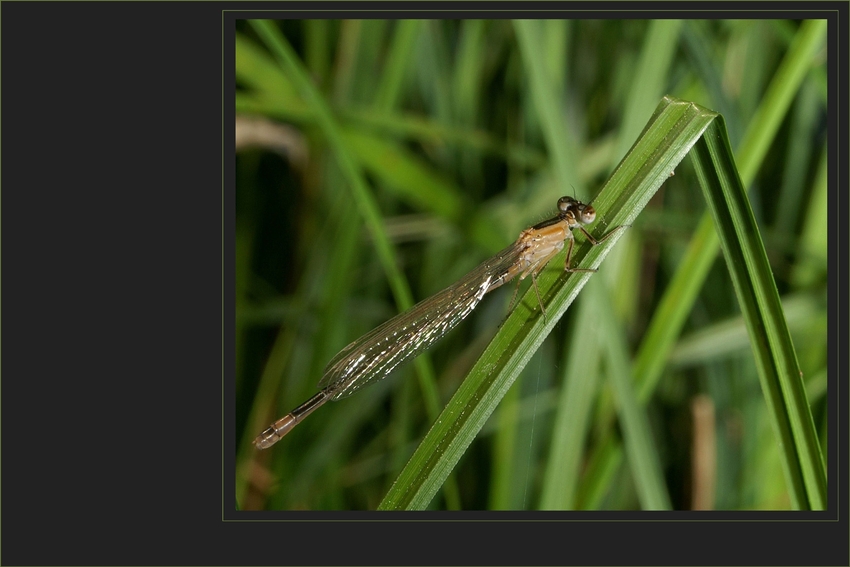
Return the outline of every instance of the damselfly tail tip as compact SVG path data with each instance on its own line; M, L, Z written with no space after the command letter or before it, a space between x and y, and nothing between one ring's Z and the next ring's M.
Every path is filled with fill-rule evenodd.
M253 440L253 444L257 449L262 450L266 449L270 447L276 443L280 438L276 435L271 436L267 434L268 430L263 432L263 433Z
M299 420L291 413L275 422L261 433L253 442L254 446L258 449L266 449L272 446L276 443L297 424Z

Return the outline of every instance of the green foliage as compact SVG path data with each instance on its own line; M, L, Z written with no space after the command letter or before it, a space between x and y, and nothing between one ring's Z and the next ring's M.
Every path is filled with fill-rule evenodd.
M727 509L822 508L825 485L822 456L826 427L826 231L824 22L773 21L357 21L242 22L237 30L236 57L238 132L262 118L274 134L237 148L236 240L237 292L237 499L244 509L492 508L497 509L687 509L696 505ZM575 263L599 267L599 274L563 274L563 253L537 279L547 316L543 317L527 281L509 313L513 288L490 294L467 320L420 359L351 398L324 406L269 451L256 451L249 443L266 425L312 395L326 363L339 349L396 313L452 283L531 224L552 215L557 198L570 193L593 203L600 216L590 230L597 238L619 225L632 226L594 249L579 234Z

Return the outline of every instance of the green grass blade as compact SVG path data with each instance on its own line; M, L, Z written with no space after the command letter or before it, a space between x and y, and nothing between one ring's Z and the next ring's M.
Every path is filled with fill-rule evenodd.
M378 110L388 111L395 108L400 97L407 71L410 65L410 59L414 51L415 43L420 32L421 20L401 20L397 22L385 70L381 77L375 97L374 107Z
M274 26L273 22L266 20L251 20L251 24L279 61L290 79L314 112L317 122L332 149L347 180L351 186L353 195L358 208L374 241L378 254L400 308L405 309L413 304L411 291L399 269L396 255L386 234L376 202L364 178L357 162L353 159L344 139L342 131L333 116L327 103L312 85L303 67L294 51L287 41Z
M710 216L706 213L701 220L679 268L664 295L639 348L635 363L635 377L639 381L641 399L647 400L660 378L670 352L710 268L719 250L719 242ZM767 144L774 138L781 118L786 112L792 96L797 90L804 74L810 68L813 55L822 43L825 36L825 22L812 21L804 23L764 99L762 106L770 106L771 110L757 111L757 117L750 125L742 143L738 161L740 174L745 185L750 183L763 159Z
M828 217L827 210L827 194L828 190L827 175L827 153L824 148L818 163L816 180L813 184L814 190L806 216L799 251L802 260L796 267L792 278L801 288L813 284L822 274L826 273L828 260L826 254L828 249L827 228Z
M771 83L748 128L737 152L738 171L746 186L750 183L762 161L806 74L811 70L816 54L822 47L826 38L827 26L826 20L809 20L802 23L782 63L773 77Z
M671 506L658 455L653 441L648 417L642 409L637 397L623 329L616 322L610 303L598 287L592 284L588 290L597 296L594 303L601 325L600 333L605 337L604 343L607 355L605 361L609 368L610 382L613 388L627 455L642 508L649 510L669 510Z
M710 126L704 137L694 148L694 162L713 218L749 333L764 394L783 453L783 467L795 507L805 509L825 509L826 479L821 453L800 370L766 252L743 185L738 174L722 118Z
M590 416L599 385L599 357L600 343L598 327L598 317L589 301L581 301L575 313L577 327L582 329L582 333L574 333L566 352L568 359L563 365L564 384L561 391L550 444L550 453L547 462L539 508L546 510L557 510L572 509L581 470L581 458L590 421ZM578 357L573 353L582 353Z
M403 114L392 108L385 108L376 104L374 108L353 105L339 110L340 118L363 131L373 132L377 135L399 137L428 144L441 143L456 144L472 151L491 154L502 157L518 166L537 168L545 165L545 157L535 149L516 145L506 146L502 140L495 138L488 132L450 124L443 124L411 114ZM236 109L238 113L267 116L299 124L315 124L317 120L315 110L299 96L293 84L275 61L255 43L243 35L236 33L236 76L248 89L236 92ZM389 99L379 104L390 104L396 95L398 77L391 77L379 85L380 90L378 96ZM408 36L419 32L406 26L395 35L406 41L412 41ZM394 50L389 64L398 65L397 58L403 57ZM399 69L391 68L389 74L398 73ZM406 45L400 45L399 50L406 49Z
M576 154L574 143L565 126L565 121L559 109L556 87L548 79L547 70L539 55L543 49L540 41L542 21L518 20L513 22L523 60L530 77L530 90L554 168L554 174L559 187L569 187L571 182L578 177L573 173L576 169L573 158Z
M425 508L529 359L554 327L592 274L575 272L564 277L562 270L554 268L563 262L563 253L553 260L537 281L546 312L545 319L538 310L534 291L530 290L510 315L416 451L382 502L380 509L421 509ZM613 226L630 224L702 134L715 115L693 104L664 98L641 136L594 201L599 217L608 221L610 225L593 227L598 239ZM596 267L625 230L620 232L600 246L592 247L585 242L575 248L573 263L586 267Z
M365 180L360 165L352 156L352 151L347 145L344 132L332 115L328 104L312 85L301 63L291 46L270 20L256 20L249 22L280 63L285 73L310 108L329 145L334 152L342 172L351 187L355 202L371 235L382 266L385 271L399 309L403 311L413 305L411 289L399 268L394 248L387 235L376 201ZM425 401L431 412L436 413L439 406L435 374L427 356L420 356L414 361Z
M631 142L639 133L648 112L660 97L665 94L664 86L669 75L669 67L677 49L681 20L653 20L650 24L635 74L632 82L633 86L625 102L624 121L620 127L614 155L618 158L625 153Z
M434 170L415 156L401 145L384 137L354 128L344 128L341 133L353 156L368 172L373 174L386 184L388 188L402 199L453 223L460 220L469 207L462 199L462 193L458 187L449 181L440 177Z

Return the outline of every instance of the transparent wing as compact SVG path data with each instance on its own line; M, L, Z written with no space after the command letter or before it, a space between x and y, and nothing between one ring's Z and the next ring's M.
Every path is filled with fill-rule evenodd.
M328 364L319 385L319 389L326 389L333 400L345 398L363 387L386 377L401 363L416 356L428 348L469 315L485 294L510 280L518 273L516 265L526 245L517 241L474 269L454 284L417 304L410 309L392 318L344 348Z

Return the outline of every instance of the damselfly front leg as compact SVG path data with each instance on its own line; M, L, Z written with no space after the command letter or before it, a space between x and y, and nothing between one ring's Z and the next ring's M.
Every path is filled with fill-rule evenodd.
M597 240L581 226L578 226L579 229L590 243L593 246L597 246L607 240L618 231L622 229L628 228L629 225L621 225L613 229L601 238ZM565 262L565 271L569 273L594 273L598 270L594 268L571 268L570 264L574 243L574 238L570 238L570 241Z
M570 232L569 237L569 244L565 261L565 271L569 273L594 273L598 269L584 268L572 268L570 264L575 240L571 231L577 227L592 246L597 246L607 240L615 233L621 229L627 228L630 225L622 225L615 228L610 231L597 241L583 226L594 222L596 215L595 209L591 205L586 205L576 200L569 197L562 197L558 203L559 209L569 227Z

